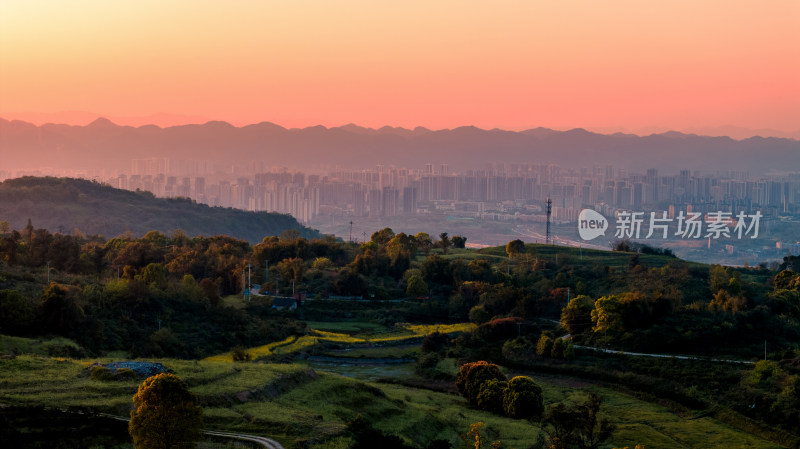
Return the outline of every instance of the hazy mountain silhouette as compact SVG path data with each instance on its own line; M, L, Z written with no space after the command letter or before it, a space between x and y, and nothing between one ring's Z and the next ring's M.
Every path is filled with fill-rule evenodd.
M609 164L636 170L655 168L667 172L683 169L700 170L746 170L756 174L771 171L800 171L800 140L754 137L742 140L671 132L641 136L619 133L608 135L577 129L562 131L540 128L517 132L496 129L486 130L470 126L444 130L412 129L385 127L379 129L365 128L352 124L331 128L321 126L289 129L267 122L238 127L219 121L163 128L151 125L139 127L119 126L106 119L98 119L86 126L47 124L38 127L27 122L0 120L0 146L4 160L1 169L28 168L42 166L87 169L110 168L128 168L132 158L163 157L178 159L208 159L228 166L236 162L265 161L272 165L302 168L310 164L352 167L369 167L377 164L419 167L426 163L447 163L454 169L480 168L489 163L554 163L569 167L584 167Z
M87 234L99 234L111 238L129 231L138 236L154 230L169 234L178 229L184 230L188 236L225 234L257 243L266 236L277 235L288 229L296 229L305 237L320 237L318 231L302 226L290 215L261 212L249 212L236 209L204 206L187 199L168 199L156 198L148 192L134 192L117 189L91 181L67 178L37 177L24 177L0 182L0 220L8 221L14 229L22 229L30 218L35 227L49 229L52 233L61 230L70 233L76 228Z

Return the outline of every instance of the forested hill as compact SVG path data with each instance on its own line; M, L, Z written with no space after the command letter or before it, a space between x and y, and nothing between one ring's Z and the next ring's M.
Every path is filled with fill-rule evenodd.
M30 218L35 227L70 233L77 229L86 234L98 234L111 238L129 231L138 237L152 230L169 234L181 228L188 236L224 234L258 243L266 236L278 235L288 229L297 229L302 237L311 238L320 236L318 231L302 226L290 215L262 212L251 212L228 208L214 207L198 204L189 199L169 199L155 198L150 192L134 192L117 189L91 181L67 178L37 177L24 177L0 182L0 221L8 221L13 229L22 229Z

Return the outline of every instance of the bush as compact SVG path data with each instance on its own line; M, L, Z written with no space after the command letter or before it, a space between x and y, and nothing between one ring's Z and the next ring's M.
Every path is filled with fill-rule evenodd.
M249 354L243 346L239 345L232 349L232 358L234 362L249 362L252 358L251 354Z
M566 345L565 341L560 338L556 338L552 345L550 356L553 358L564 358L564 352Z
M532 419L538 421L541 417L544 410L543 403L543 396L541 387L533 381L530 377L522 376L517 376L510 380L504 393L503 408L504 414L509 417L514 418Z
M129 368L118 368L114 373L115 379L120 381L129 380L134 380L139 379L139 375L133 370Z
M437 331L423 337L421 347L422 352L439 352L447 346L451 338L446 334L441 333Z
M115 380L115 376L111 369L107 367L103 366L94 366L90 368L90 379L98 381L111 381Z
M489 316L485 309L483 305L476 305L470 309L468 314L470 322L477 324L482 324L489 320Z
M415 371L419 375L427 377L431 377L434 373L436 367L440 360L440 358L438 354L434 352L430 353L425 353L420 356L416 362Z
M462 365L457 376L456 385L459 391L467 400L471 406L477 407L478 403L478 396L484 383L493 380L506 381L506 377L496 364L491 364L485 361L472 362Z
M498 414L503 414L504 410L504 399L508 385L508 382L500 380L490 380L483 383L477 398L477 408Z
M548 357L552 354L553 343L553 339L546 335L542 334L537 344L537 354L541 356Z

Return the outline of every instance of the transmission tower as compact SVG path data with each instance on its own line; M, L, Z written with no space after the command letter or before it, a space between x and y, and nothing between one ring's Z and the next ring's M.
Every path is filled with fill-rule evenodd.
M548 194L546 202L546 244L550 245L551 241L551 224L552 202Z

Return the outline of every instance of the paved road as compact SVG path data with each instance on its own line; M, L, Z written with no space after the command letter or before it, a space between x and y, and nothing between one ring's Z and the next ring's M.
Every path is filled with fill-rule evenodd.
M751 361L723 359L689 356L665 354L641 353L634 352L613 350L586 346L575 345L572 347L576 348L585 349L600 352L647 357L664 358L671 358L687 360L697 360L728 363L747 364L755 364Z
M203 430L202 433L206 435L228 438L254 442L268 449L285 449L281 444L274 440L269 438L246 434L225 432L209 430ZM127 422L131 419L109 414L102 413L99 415L106 417Z
M254 442L269 449L284 449L282 445L276 441L269 438L252 435L213 431L209 431L207 430L202 432L207 435L222 437Z

